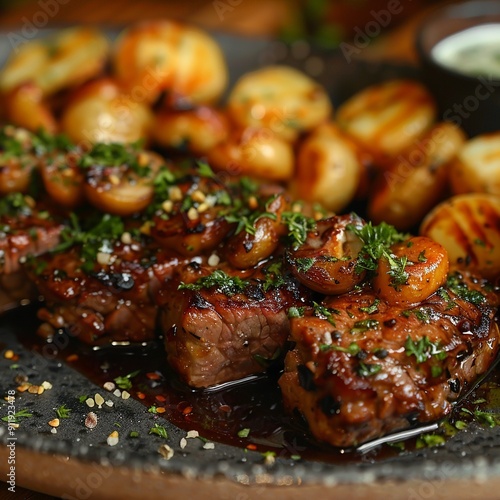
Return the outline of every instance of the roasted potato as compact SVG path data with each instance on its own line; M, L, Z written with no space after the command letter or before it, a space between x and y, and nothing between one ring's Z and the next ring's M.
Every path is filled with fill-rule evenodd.
M143 103L133 101L120 87L114 80L107 78L90 82L77 90L64 110L61 121L62 130L76 143L116 142L125 143L149 138L153 120L153 115L149 108Z
M392 80L377 85L371 86L353 96L339 108L336 117L341 128L358 141L360 145L373 155L373 160L378 165L384 167L401 152L415 143L430 127L436 119L436 106L430 93L418 82L407 80Z
M58 31L56 35L46 39L34 41L24 44L9 59L0 74L0 91L7 92L18 86L28 82L33 82L40 88L44 95L50 95L60 90L80 84L97 75L101 72L108 57L108 43L106 38L97 30L85 27L80 27Z
M290 190L297 198L312 202L319 202L327 209L337 213L348 205L354 197L364 170L359 158L356 145L334 124L325 124L320 126L300 145L298 150L295 174L290 184Z
M452 165L450 171L450 176L452 188L455 194L459 194L471 192L481 192L494 194L500 197L500 131L494 133L478 136L468 141L461 149L458 153L456 160Z
M426 217L422 223L420 233L431 238L445 247L448 253L451 265L476 270L485 277L494 280L499 280L500 273L500 198L490 194L476 193L455 196L435 207Z
M268 130L262 129L248 128L234 131L227 140L215 146L207 155L209 163L215 170L224 171L231 175L238 176L245 175L264 180L281 181L288 181L293 174L294 164L294 154L290 144Z
M156 115L152 133L154 141L161 146L179 149L186 149L198 155L203 155L210 151L212 148L226 139L229 133L229 125L226 116L221 112L213 108L206 106L201 106L191 110L183 111L163 110Z
M34 132L43 129L47 132L51 133L55 133L58 128L57 122L52 112L47 104L44 100L42 89L31 82L19 86L7 93L5 100L5 111L6 117L9 122Z
M217 101L227 85L227 69L223 55L217 43L206 33L193 27L165 20L140 23L125 30L117 40L113 58L114 71L117 77L134 99L154 102L163 90L175 94L195 104L208 104Z
M379 181L369 202L368 211L370 219L377 223L384 221L394 226L400 230L407 230L419 223L422 219L447 193L448 177L448 166L465 141L465 136L462 130L450 123L439 123L432 128L422 139L418 141L397 158L394 164L380 175Z
M300 132L311 129L327 119L332 111L331 102L324 88L306 75L294 68L283 66L271 66L243 75L233 88L228 100L228 111L233 121L242 127L255 127L268 129L274 134L286 140L294 140Z

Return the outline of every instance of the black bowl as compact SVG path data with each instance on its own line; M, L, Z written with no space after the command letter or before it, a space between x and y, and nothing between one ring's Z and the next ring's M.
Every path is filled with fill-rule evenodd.
M494 131L500 130L500 80L487 74L480 76L470 76L444 66L435 60L431 54L433 47L446 38L469 28L491 23L500 23L500 0L485 0L451 4L436 10L424 21L417 33L416 44L422 67L424 80L437 99L441 117L460 126L471 136Z

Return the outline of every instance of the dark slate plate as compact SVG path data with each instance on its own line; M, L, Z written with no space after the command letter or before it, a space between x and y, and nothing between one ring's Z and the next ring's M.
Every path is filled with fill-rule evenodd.
M25 471L18 459L18 484L69 498L133 498L138 484L146 499L151 491L163 491L168 498L172 478L181 480L171 492L191 494L193 485L225 485L226 498L273 497L305 498L313 494L342 496L352 490L352 497L395 498L453 498L494 497L493 485L500 484L500 429L471 425L448 440L444 446L401 452L346 454L344 461L338 452L331 461L326 450L311 458L291 459L291 455L303 453L302 444L284 453L269 439L260 445L260 451L247 451L242 447L253 440L242 440L240 447L215 441L214 449L204 449L205 441L198 439L189 439L185 448L181 448L180 442L190 428L189 420L180 427L148 411L144 404L131 398L125 401L106 392L102 387L78 371L66 360L67 355L76 351L81 359L86 359L86 373L95 362L95 372L102 372L102 357L61 337L57 345L48 348L34 340L36 305L15 310L0 319L0 388L3 396L17 387L16 376L25 375L32 383L51 382L54 387L40 395L15 392L15 411L27 409L34 417L22 419L20 428L11 437L4 422L0 422L0 442L4 445L15 442L17 454L31 467L37 464L43 472ZM302 69L318 79L328 89L335 106L366 85L394 77L419 77L415 68L355 61L348 64L339 52L319 53L301 41L289 47L279 42L216 35L228 58L232 83L243 73L269 63L286 63ZM77 396L97 394L114 402L112 408L93 409L99 416L98 426L91 431L84 426L85 415L91 410ZM148 349L114 355L112 360L123 359L126 366L144 366L150 371L150 356L161 356L161 344ZM81 489L80 470L89 481L88 464L113 468L114 474L94 488ZM72 410L69 418L62 419L56 434L52 434L47 422L55 417L55 409L64 404ZM221 498L220 490L198 489L199 498ZM175 452L169 461L157 452L162 443L167 443ZM148 434L155 424L164 426L168 433L167 439ZM114 448L107 445L106 438L114 429L120 433L120 441ZM276 460L267 463L261 452L263 445L276 452ZM0 454L0 469L3 480L8 469L5 447ZM7 36L0 45L0 64L10 51ZM3 354L9 348L20 356L16 362L5 359ZM115 361L119 366L108 366L111 380L122 368L122 361ZM5 402L0 409L0 417L8 414ZM251 485L251 489L233 489L240 485ZM129 438L131 431L139 433L139 438ZM111 480L119 474L118 486ZM241 385L238 390L245 391L247 386Z

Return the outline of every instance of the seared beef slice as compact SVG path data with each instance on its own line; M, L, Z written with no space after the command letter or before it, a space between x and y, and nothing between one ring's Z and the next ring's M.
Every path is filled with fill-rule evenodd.
M498 296L478 280L459 274L452 274L447 285L423 302L408 308L390 306L377 298L368 286L364 290L337 297L328 298L308 316L292 319L291 338L297 347L287 355L285 372L279 381L288 410L298 409L306 419L313 434L317 439L341 447L353 446L420 422L435 421L447 415L452 410L452 404L479 376L487 371L496 357L498 348L499 328L494 317L498 302Z
M307 293L300 289L292 279L286 279L277 286L265 284L265 276L261 270L252 271L251 277L247 271L244 278L235 283L226 273L218 274L221 279L218 285L207 287L196 286L204 276L213 276L214 268L187 265L179 271L178 279L167 283L158 294L162 312L161 323L165 336L165 344L169 362L188 384L195 387L206 387L233 380L264 371L270 362L276 358L283 349L289 334L289 323L287 312L290 307L302 304L307 300ZM196 284L192 289L179 289L179 283Z

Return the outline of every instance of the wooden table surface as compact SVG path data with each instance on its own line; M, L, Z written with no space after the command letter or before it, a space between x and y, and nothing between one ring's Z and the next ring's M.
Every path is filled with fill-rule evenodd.
M290 17L289 5L286 0L220 0L216 1L198 0L181 1L137 0L133 1L113 0L58 0L46 1L22 0L17 2L13 2L0 13L0 29L5 30L34 26L42 28L72 24L126 25L144 19L170 18L192 23L207 29L251 36L276 36ZM362 57L372 59L395 59L415 62L416 58L413 48L413 38L415 30L429 9L425 9L394 30L387 30L362 53ZM15 495L7 491L6 484L4 488L0 486L0 500L19 498L30 500L44 500L54 498L18 487ZM42 9L41 4L53 5L52 10Z

